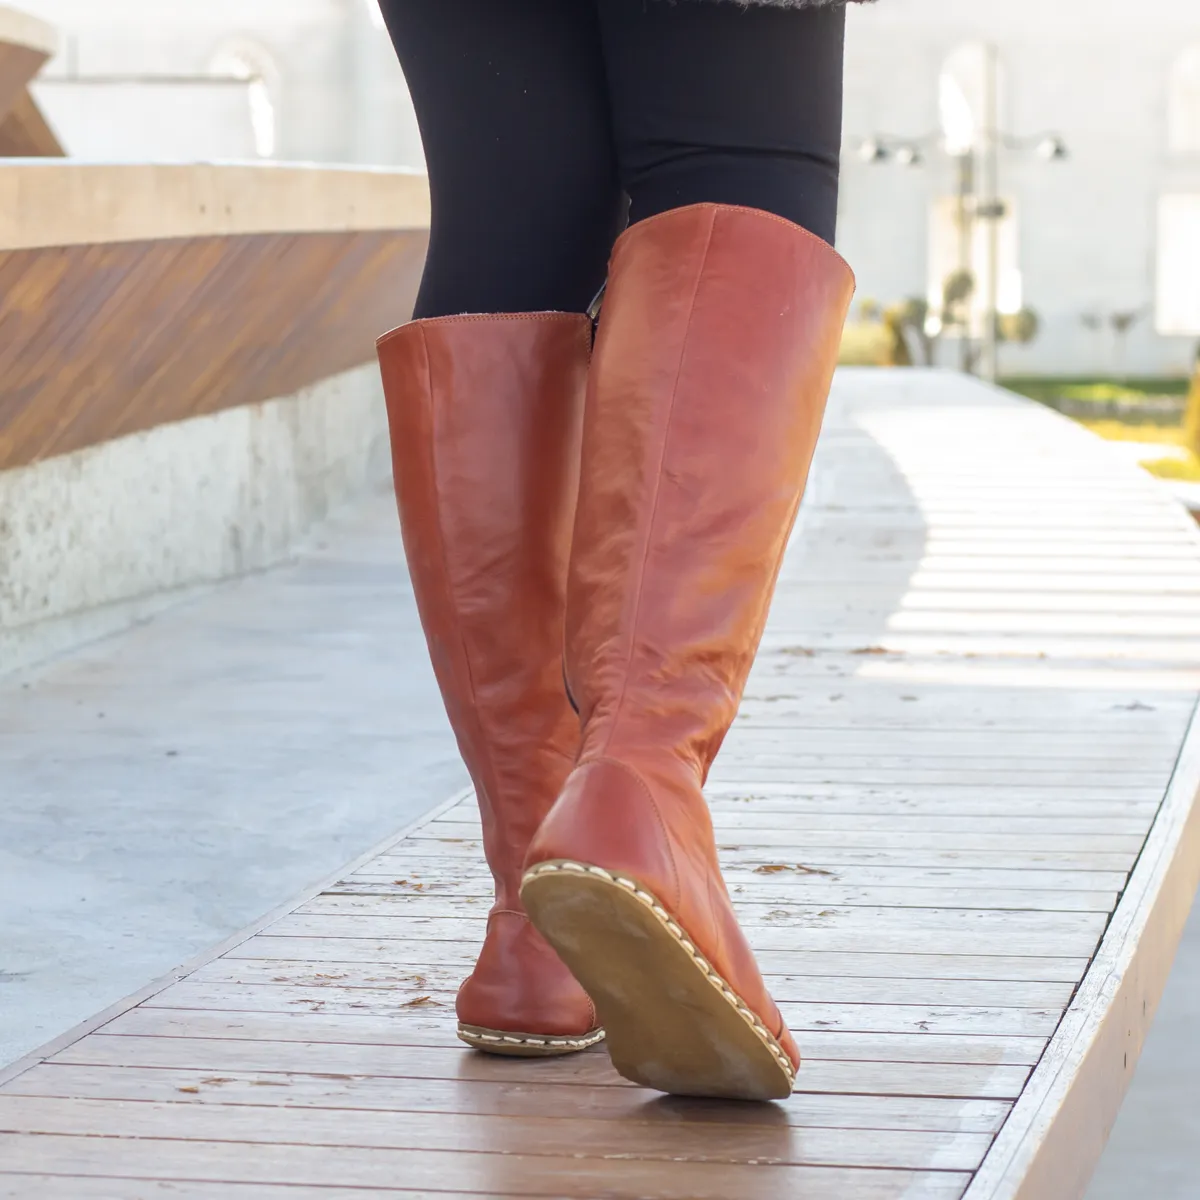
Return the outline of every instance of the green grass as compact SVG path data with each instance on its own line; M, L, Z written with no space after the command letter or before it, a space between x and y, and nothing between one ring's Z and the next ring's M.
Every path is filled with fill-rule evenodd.
M1098 378L1005 378L1002 385L1033 400L1052 405L1056 399L1102 403L1120 400L1136 405L1139 400L1154 397L1187 395L1192 381L1181 378L1147 378L1118 380ZM1190 445L1188 432L1180 423L1164 424L1154 420L1151 412L1144 419L1123 420L1112 417L1073 416L1077 423L1102 438L1121 442L1178 446L1185 449L1186 456L1168 456L1142 460L1141 466L1160 479L1200 482L1200 457Z
M1099 402L1121 399L1133 400L1150 396L1187 396L1191 381L1186 377L1137 377L1119 380L1099 377L1011 377L1000 380L1001 385L1015 392L1044 403L1060 397L1086 401L1093 400Z

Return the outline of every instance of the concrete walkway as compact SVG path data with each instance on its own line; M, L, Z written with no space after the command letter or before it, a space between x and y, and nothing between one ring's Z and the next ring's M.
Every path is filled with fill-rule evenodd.
M316 541L291 564L221 587L164 612L149 622L22 675L0 677L0 1063L11 1061L214 944L416 817L466 782L425 655L390 496L380 496L329 523Z

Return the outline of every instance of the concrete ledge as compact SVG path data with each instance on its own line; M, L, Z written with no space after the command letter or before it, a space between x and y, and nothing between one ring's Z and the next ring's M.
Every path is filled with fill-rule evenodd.
M0 473L0 672L16 669L87 639L121 628L170 601L173 593L260 568L283 558L333 507L383 483L388 477L386 417L374 364L334 377L292 396L185 420Z
M114 164L35 159L0 160L0 251L166 239L318 232L425 231L429 223L429 192L425 174L390 168L334 167L279 163Z

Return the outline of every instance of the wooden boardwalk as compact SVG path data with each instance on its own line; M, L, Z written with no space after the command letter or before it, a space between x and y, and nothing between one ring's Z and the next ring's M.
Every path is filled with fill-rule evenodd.
M805 1055L796 1095L784 1105L756 1106L661 1099L619 1080L602 1050L544 1063L489 1058L456 1047L452 996L480 938L489 895L472 800L464 796L251 931L0 1075L0 1196L34 1200L507 1196L864 1200L1063 1200L1080 1195L1134 1066L1200 871L1200 733L1193 721L1200 680L1200 537L1148 478L1110 458L1103 446L1052 414L949 375L877 372L841 376L812 483L747 700L709 787L729 883L773 989Z

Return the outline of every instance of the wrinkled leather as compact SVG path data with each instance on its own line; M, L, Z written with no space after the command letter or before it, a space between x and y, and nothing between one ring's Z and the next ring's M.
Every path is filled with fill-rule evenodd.
M719 869L712 826L701 788L733 718L761 638L776 578L811 464L853 287L851 270L828 245L788 221L754 210L705 203L676 210L631 226L614 250L586 399L581 483L567 596L566 670L584 728L579 763L532 844L526 864L569 858L628 874L651 890L798 1063L796 1050L739 927Z
M377 343L389 418L396 492L404 544L420 617L446 710L479 799L485 854L495 880L496 898L480 960L457 997L460 1021L490 1029L537 1034L581 1034L595 1027L592 1003L524 914L518 893L521 865L532 835L551 806L574 761L579 739L579 722L566 698L562 677L565 583L578 476L579 426L591 339L590 321L582 314L537 313L419 320L383 336Z

